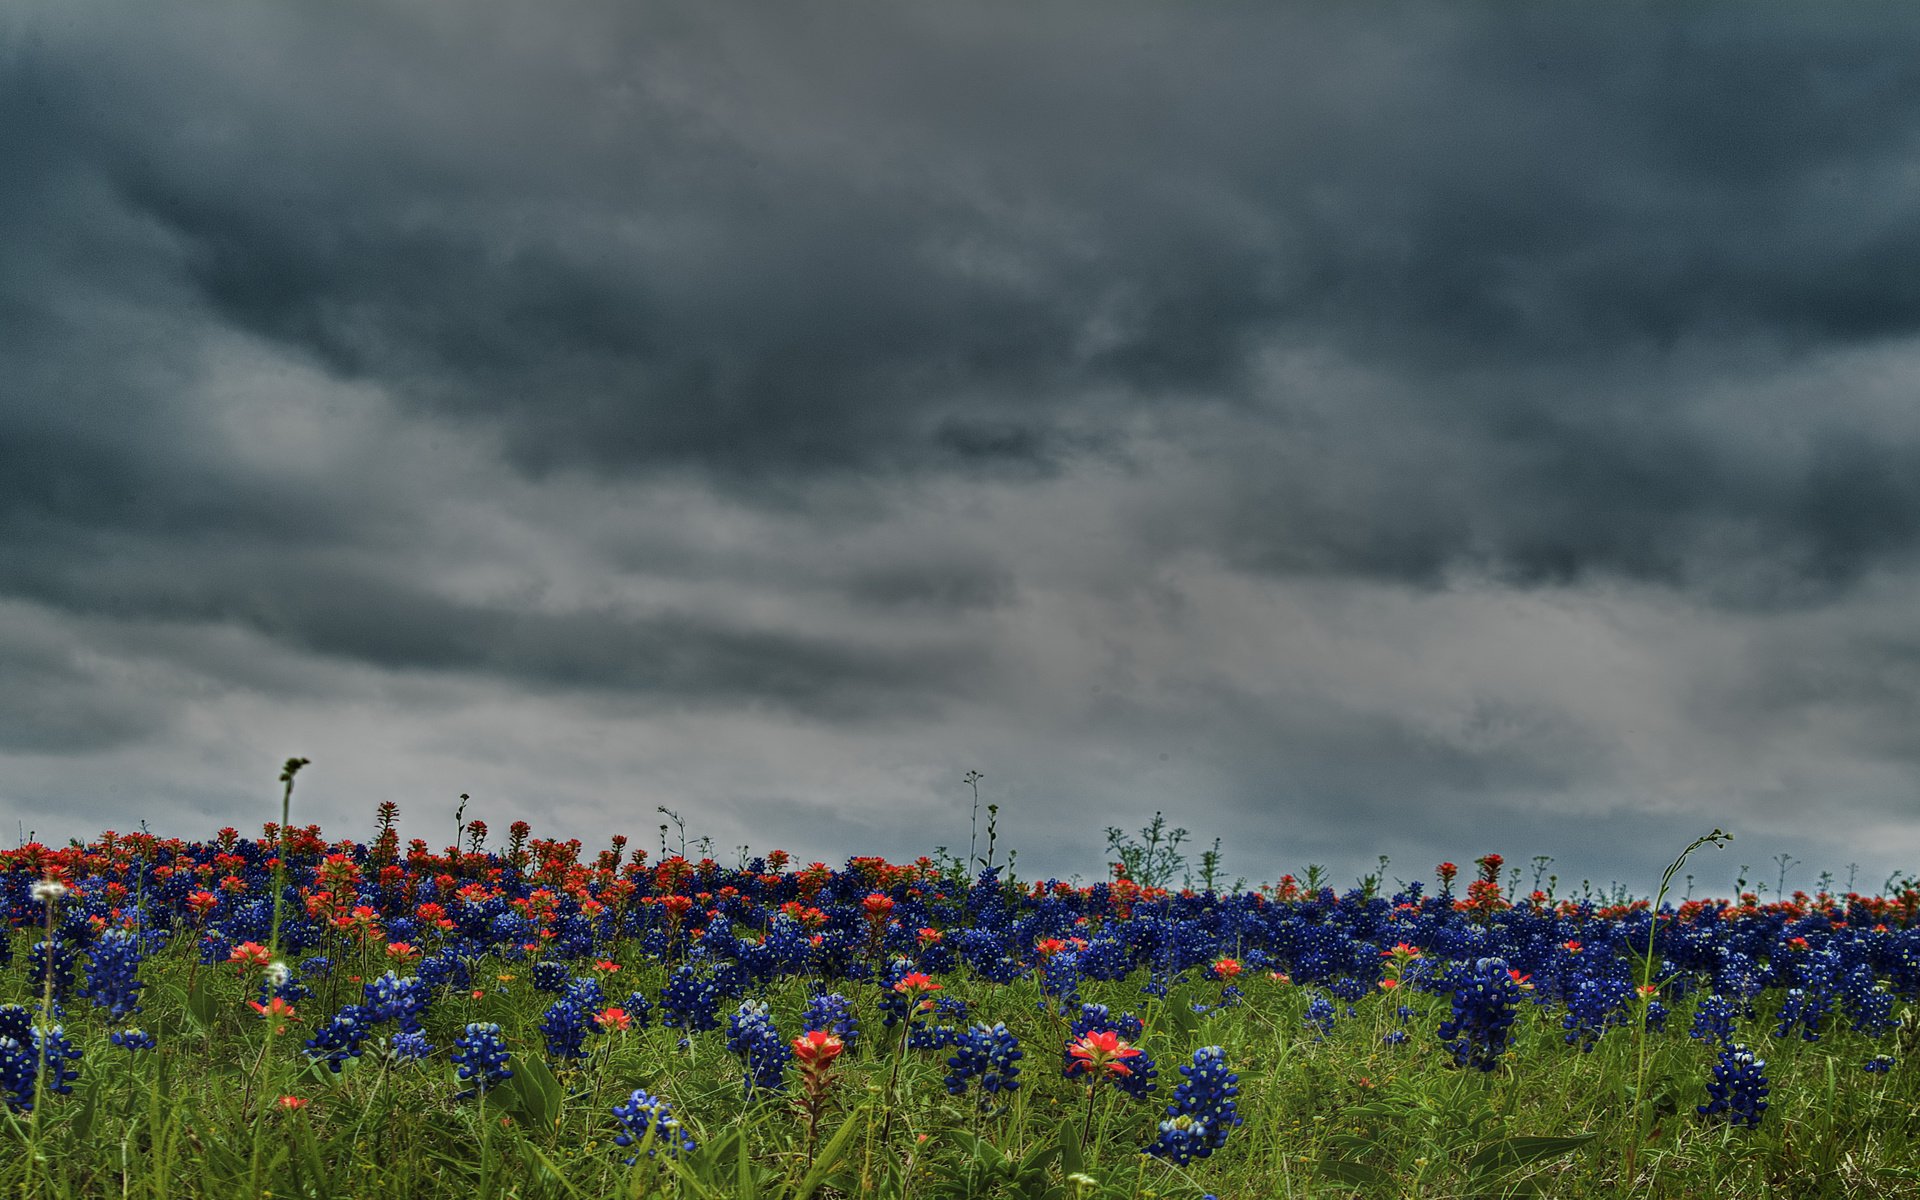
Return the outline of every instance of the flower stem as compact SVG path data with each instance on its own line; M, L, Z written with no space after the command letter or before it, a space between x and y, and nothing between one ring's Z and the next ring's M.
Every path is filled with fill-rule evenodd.
M1082 1148L1083 1152L1090 1147L1092 1131L1095 1101L1097 1089L1093 1082L1089 1082L1087 1090L1088 1102L1083 1128L1082 1141Z

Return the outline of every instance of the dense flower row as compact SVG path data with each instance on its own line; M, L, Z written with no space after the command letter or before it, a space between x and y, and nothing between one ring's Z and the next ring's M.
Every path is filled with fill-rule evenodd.
M1141 1020L1082 1000L1083 985L1134 980L1145 997L1164 997L1182 980L1210 980L1209 1006L1240 1003L1243 982L1309 989L1306 1033L1323 1037L1364 998L1403 989L1444 997L1450 1015L1431 1031L1461 1069L1494 1071L1508 1052L1523 1005L1552 1009L1569 1047L1588 1052L1613 1030L1642 1023L1657 1032L1678 1004L1691 1008L1690 1034L1717 1053L1706 1116L1754 1126L1765 1109L1764 1062L1733 1039L1764 997L1779 996L1771 1037L1816 1040L1840 1025L1874 1039L1891 1032L1895 1000L1920 998L1920 893L1697 901L1661 909L1506 894L1492 854L1461 897L1451 891L1456 871L1442 863L1438 893L1414 882L1392 896L1303 889L1289 876L1273 889L1229 895L1143 888L1122 877L1086 886L956 877L926 858L902 865L867 857L797 868L779 851L734 867L674 857L652 864L620 839L589 861L578 843L535 840L522 822L495 853L481 821L465 826L463 847L399 846L389 805L373 842L325 842L316 826L194 842L114 833L66 850L32 844L0 853L0 915L30 943L15 962L46 1009L0 1008L0 1097L17 1112L71 1088L79 1056L51 1016L82 1000L117 1024L142 1011L142 962L172 944L212 971L229 963L258 982L252 1007L277 1036L300 1024L302 1053L335 1073L375 1042L402 1065L444 1054L470 1097L511 1079L510 1049L499 1025L472 1022L442 1051L420 1023L440 998L474 987L476 963L509 963L551 997L531 1051L562 1067L588 1057L595 1037L659 1019L684 1039L723 1028L749 1098L800 1080L810 1123L823 1111L835 1055L863 1035L854 989L877 992L883 1053L941 1053L948 1089L990 1107L1021 1087L1025 1048L1004 1023L943 991L941 980L1033 981L1071 1034L1057 1049L1063 1075L1147 1102L1159 1089L1157 1064L1140 1048ZM1181 1164L1221 1147L1236 1124L1236 1079L1216 1047L1201 1047L1186 1066L1148 1151ZM666 1101L638 1090L613 1110L625 1145L672 1152L691 1143ZM805 981L811 996L797 1029L779 1030L764 997L786 981ZM656 994L608 995L611 972L645 960L661 964L667 981ZM309 1014L317 988L350 972L359 988L326 1016ZM135 1053L154 1044L142 1029L115 1030L112 1044ZM1406 1044L1412 1010L1401 1002L1387 1044ZM0 966L17 958L13 939L0 941ZM1879 1054L1865 1065L1884 1072L1894 1060Z

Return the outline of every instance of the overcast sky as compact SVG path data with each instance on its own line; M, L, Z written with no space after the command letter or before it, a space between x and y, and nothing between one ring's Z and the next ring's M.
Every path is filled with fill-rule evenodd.
M1254 882L1323 862L1344 882L1387 853L1401 879L1486 852L1644 891L1681 844L1718 824L1739 840L1697 862L1701 888L1726 892L1737 870L1811 886L1822 867L1871 889L1920 858L1920 15L1907 8L1046 3L117 4L19 1L0 17L0 821L49 839L138 825L188 837L276 818L279 763L304 754L296 816L364 838L380 800L400 802L403 834L447 841L459 793L497 830L524 815L544 834L655 845L662 804L730 861L740 843L828 860L968 847L972 768L1026 874L1100 874L1105 830L1165 811Z

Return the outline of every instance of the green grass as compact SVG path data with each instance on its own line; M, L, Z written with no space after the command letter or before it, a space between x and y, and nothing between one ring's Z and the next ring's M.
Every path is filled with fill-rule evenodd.
M739 1064L719 1031L695 1034L684 1050L677 1031L653 1027L594 1038L589 1065L560 1071L546 1089L537 1024L551 998L528 987L526 963L485 962L475 976L489 994L438 1001L425 1024L440 1053L420 1066L388 1067L370 1052L338 1076L307 1064L300 1045L330 1009L319 996L300 1007L309 1020L275 1041L247 1004L254 982L228 966L191 968L184 946L148 960L140 1025L160 1039L159 1049L134 1054L109 1045L106 1021L79 998L68 1000L64 1029L85 1053L73 1095L49 1097L36 1137L24 1118L4 1118L13 1151L0 1156L0 1190L8 1195L65 1197L784 1196L796 1194L925 1197L977 1195L1298 1197L1395 1196L1883 1197L1908 1193L1920 1180L1912 1013L1891 1045L1848 1032L1837 1018L1820 1042L1769 1039L1766 1011L1739 1034L1767 1060L1772 1103L1759 1130L1736 1129L1695 1115L1715 1052L1685 1035L1693 1001L1679 1002L1666 1032L1650 1035L1643 1111L1629 1101L1637 1064L1633 1029L1611 1029L1590 1055L1562 1043L1557 1009L1522 1006L1515 1045L1494 1073L1456 1070L1433 1030L1447 1013L1444 997L1398 994L1369 996L1322 1041L1302 1021L1309 990L1244 976L1245 1002L1197 1017L1187 1005L1218 999L1219 984L1189 980L1163 1001L1140 993L1138 980L1082 986L1082 997L1146 1019L1143 1046L1162 1070L1157 1104L1140 1105L1108 1089L1096 1099L1092 1142L1078 1145L1086 1088L1060 1074L1064 1023L1040 1009L1034 981L995 986L956 971L946 989L975 1005L975 1019L1005 1020L1025 1047L1020 1088L1002 1109L985 1114L943 1088L947 1051L907 1051L894 1097L887 1094L893 1040L879 1025L874 984L841 985L859 1003L863 1036L843 1058L814 1163L790 1093L743 1099ZM1240 1076L1242 1125L1221 1152L1183 1168L1140 1154L1192 1049L1220 1044ZM636 1087L667 1097L702 1148L682 1162L646 1158L626 1168L610 1109ZM515 1051L516 1079L480 1104L463 1099L445 1054L466 1020L499 1021ZM0 973L0 1001L39 1007L21 966L31 934L15 934L16 969ZM660 991L663 969L637 960L608 980L608 995ZM795 1035L806 994L797 983L769 997L781 1031ZM1404 1047L1381 1044L1402 1001L1416 1009ZM1899 1058L1890 1075L1866 1074L1861 1063L1883 1051ZM188 977L200 991L204 1023L189 1012ZM306 1108L282 1110L281 1095L308 1099ZM1643 1141L1637 1111L1654 1115ZM1622 1177L1633 1144L1634 1178Z

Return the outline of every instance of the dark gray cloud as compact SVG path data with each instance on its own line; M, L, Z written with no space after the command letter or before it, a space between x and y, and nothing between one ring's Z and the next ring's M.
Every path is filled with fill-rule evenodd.
M364 3L292 9L19 4L0 17L0 362L0 658L25 695L0 709L15 812L64 805L141 765L167 812L218 810L238 762L283 758L303 728L347 769L329 805L476 772L592 832L615 784L769 836L865 829L890 851L919 850L959 772L976 765L1030 808L1038 851L1071 861L1085 811L1183 806L1256 856L1463 853L1463 830L1592 848L1601 871L1641 865L1621 814L1683 842L1700 818L1808 841L1830 836L1793 797L1835 793L1880 841L1914 792L1915 622L1893 598L1920 572L1920 407L1911 400L1920 318L1920 19L1898 8L1487 11L1315 6L845 5L822 11L590 3L559 14Z

